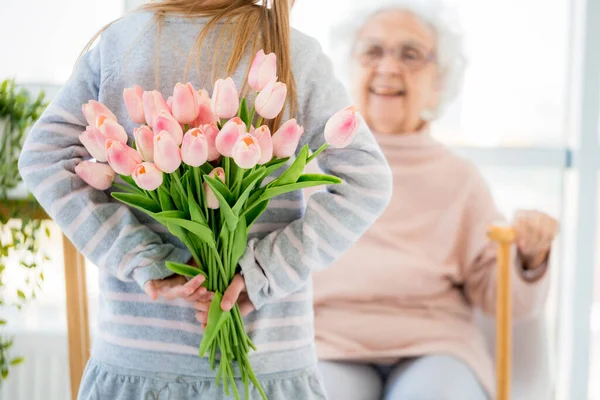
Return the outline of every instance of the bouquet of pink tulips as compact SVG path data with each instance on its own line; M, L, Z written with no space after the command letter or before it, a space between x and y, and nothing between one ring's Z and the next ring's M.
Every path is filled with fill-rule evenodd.
M159 91L144 91L138 86L124 90L124 98L131 120L140 126L134 130L134 147L128 146L128 135L113 113L102 104L92 100L81 108L89 125L80 139L95 161L84 161L76 167L76 173L91 186L104 191L113 185L120 190L112 193L114 198L149 215L166 227L188 247L196 266L167 262L167 267L178 274L190 277L204 275L206 288L215 293L208 314L208 322L199 348L201 358L208 354L213 369L219 353L217 383L223 382L225 393L229 395L229 385L237 400L239 396L233 377L233 362L237 363L245 388L246 399L250 381L266 399L248 360L249 350L255 348L245 331L240 311L237 305L230 311L223 311L220 306L222 295L238 270L238 261L245 251L249 229L267 207L270 199L281 194L313 186L342 183L336 176L303 173L305 165L330 145L337 148L345 147L352 141L359 120L352 106L332 116L325 127L325 144L311 155L308 146L303 147L292 162L287 162L296 152L303 128L293 119L287 121L272 135L269 128L261 123L265 119L274 119L284 107L287 92L286 85L276 80L276 57L260 50L254 59L248 78L248 84L257 94L251 110L245 97L241 101L232 78L215 82L212 98L205 90L198 91L189 83L176 85L172 96L165 100ZM284 172L266 184L265 179L283 167ZM113 183L118 173L125 183Z

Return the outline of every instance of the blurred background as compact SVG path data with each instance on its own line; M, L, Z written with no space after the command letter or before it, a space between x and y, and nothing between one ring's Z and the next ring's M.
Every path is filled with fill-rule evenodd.
M508 217L518 208L537 208L558 217L563 227L552 260L553 286L544 321L550 343L552 373L557 386L556 398L565 400L600 399L600 267L597 255L598 241L598 174L600 166L598 135L600 80L600 0L452 0L461 17L467 42L469 61L463 92L433 129L435 135L478 164L492 188L498 205ZM68 78L81 49L99 28L142 2L132 0L0 0L0 79L13 78L34 94L43 88L49 100ZM26 357L26 363L11 371L11 377L0 391L0 398L8 400L30 400L32 385L38 399L55 399L68 397L48 397L54 392L68 395L67 344L67 326L61 236L56 226L48 225L52 235L42 243L51 260L43 266L45 280L37 298L22 313L14 308L0 306L0 315L11 322L2 330L16 337L14 352ZM360 0L297 0L292 15L293 26L317 38L336 63L336 50L331 45L330 31ZM93 265L87 265L87 278L92 336L96 319L97 271ZM13 267L3 278L7 289L21 280L26 272ZM5 288L5 299L19 296ZM28 382L27 387L20 388L17 382Z

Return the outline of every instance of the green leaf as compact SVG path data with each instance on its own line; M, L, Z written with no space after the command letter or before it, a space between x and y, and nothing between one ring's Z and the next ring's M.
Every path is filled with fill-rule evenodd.
M190 234L185 230L181 227L170 223L167 223L166 225L169 231L172 234L181 240L191 252L192 256L197 263L200 264L200 256L197 249L196 245L190 238Z
M200 223L208 227L206 219L203 213L195 199L194 195L192 191L191 185L188 185L188 205L190 212L190 214L192 221Z
M232 256L231 265L237 266L239 260L243 255L246 249L247 243L247 237L248 231L245 217L241 216L234 234L234 239L232 245L233 247L232 252ZM233 269L232 273L235 273L235 269ZM233 276L229 277L233 279Z
M0 325L6 325L7 323L7 321L2 319L0 319Z
M258 218L266 209L268 205L269 200L266 200L259 203L251 209L247 211L245 215L247 227L249 229L252 225Z
M10 365L15 366L20 364L23 363L24 359L23 357L16 357L18 358L14 358L10 361Z
M202 176L203 175L207 175L211 173L214 168L211 164L207 162L199 167Z
M156 218L160 222L166 225L171 224L178 226L194 234L201 240L206 243L212 248L216 248L216 244L214 238L212 230L205 225L200 224L200 223L181 218L176 218L162 217L157 214Z
M211 177L205 174L203 177L205 181L217 196L217 198L219 193L227 203L231 205L234 201L234 197L232 193L226 185L219 179ZM207 183L210 181L212 184Z
M24 299L26 299L26 297L23 291L19 290L17 290L17 294L19 298Z
M242 181L242 192L232 210L238 216L242 208L245 204L251 192L254 188L259 179L263 177L266 170L263 166L252 173Z
M113 183L113 186L122 190L126 193L130 193L137 194L144 193L139 190L134 188L129 185L124 185L116 183Z
M249 131L250 125L250 114L246 98L243 98L241 101L238 115L241 120L243 121Z
M6 379L7 378L9 373L8 369L2 369L1 375L3 379Z
M40 272L39 277L41 281L44 281L44 273L42 272Z
M238 217L233 211L227 200L219 190L219 182L222 186L222 182L218 179L212 178L206 175L205 174L204 178L208 185L213 191L219 202L220 206L220 211L224 218L230 231L234 231L238 222Z
M209 308L208 319L207 323L199 349L199 356L203 358L206 352L216 338L223 324L227 321L231 314L231 311L223 311L221 307L222 296L219 292L215 292Z
M323 174L303 174L298 178L297 183L306 182L320 182L320 184L341 184L342 180L335 176Z
M159 213L153 214L152 216L157 219L164 218L178 218L185 219L185 215L182 211L174 210L171 210L167 211L163 211Z
M316 180L312 179L304 181L299 178L297 183L290 184L282 186L278 186L267 188L258 200L258 202L271 199L282 194L299 190L310 187L333 184L341 183L341 179L334 177L329 177L322 180Z
M45 227L45 233L48 238L50 238L51 234L50 229L47 227Z
M171 210L175 210L175 206L172 200L170 193L161 185L157 190L160 204L162 210L165 211Z
M184 207L181 196L178 189L177 190L176 185L172 184L170 188L170 194L173 201L177 209L181 211L184 211Z
M266 169L265 175L264 175L263 179L261 179L257 185L257 187L260 187L264 178L265 178L272 175L275 171L281 168L288 162L289 158L285 158L283 159L274 159L267 163L263 165Z
M131 176L119 175L120 178L126 183L130 186L135 189L141 193L143 193L143 190L137 186L137 185L135 181Z
M308 145L303 146L298 155L290 167L280 176L270 183L267 187L282 186L290 184L295 183L303 172L306 165L306 161L309 153Z
M194 277L200 274L207 278L207 276L205 272L198 268L185 264L170 261L166 261L166 265L168 269L180 275L185 276Z
M112 192L111 196L116 199L139 210L149 214L151 214L162 211L160 205L154 200L149 198L144 195L127 193Z

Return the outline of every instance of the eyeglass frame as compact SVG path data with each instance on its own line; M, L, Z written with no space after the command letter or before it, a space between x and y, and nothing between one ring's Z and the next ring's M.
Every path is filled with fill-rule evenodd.
M434 51L425 50L423 45L413 42L406 42L399 46L385 46L378 42L373 40L364 40L361 42L360 40L355 43L352 50L352 54L363 66L372 67L380 63L388 55L393 57L395 61L400 63L407 67L411 71L417 71L423 68L428 64L434 62L438 62ZM367 42L371 47L374 44L383 50L383 54L378 59L367 62L361 59L361 55L357 53L357 46L363 42ZM402 57L407 48L409 48L421 52L424 56L423 60L417 65L411 65L405 61Z

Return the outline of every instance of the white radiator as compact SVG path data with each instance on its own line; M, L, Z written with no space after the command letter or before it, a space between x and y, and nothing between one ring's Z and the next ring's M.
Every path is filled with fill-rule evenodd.
M0 388L0 400L70 400L68 361L67 338L66 332L58 333L32 332L20 333L16 331L12 354L25 357L25 362L11 369L8 379Z

